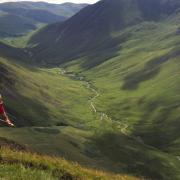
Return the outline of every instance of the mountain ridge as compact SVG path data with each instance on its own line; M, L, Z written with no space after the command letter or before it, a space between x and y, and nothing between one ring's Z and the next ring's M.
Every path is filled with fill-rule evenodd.
M116 0L112 1L106 0L102 0L93 5L87 7L68 20L61 24L57 23L44 28L38 33L30 39L30 44L36 44L37 46L33 49L34 51L35 58L39 59L43 55L48 58L54 59L55 63L58 63L58 56L60 56L63 62L67 59L75 59L78 55L82 56L86 54L91 50L97 48L105 42L108 45L110 41L113 41L112 34L113 32L118 31L127 27L135 25L144 21L156 21L167 18L174 13L180 8L180 3L176 0L170 2L176 4L170 10L166 10L169 6L168 2L163 0L153 1L131 0L126 1L122 0ZM153 17L150 20L149 16ZM66 50L69 48L71 51ZM77 42L78 46L75 46ZM48 36L50 34L53 36ZM162 9L161 11L158 9Z

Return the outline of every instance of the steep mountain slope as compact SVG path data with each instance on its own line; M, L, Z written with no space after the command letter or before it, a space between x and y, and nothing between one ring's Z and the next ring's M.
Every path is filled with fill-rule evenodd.
M37 29L40 25L50 24L51 23L64 21L65 20L76 13L81 9L87 5L85 4L74 4L68 3L58 5L54 4L50 4L41 2L36 3L34 2L13 2L9 3L1 3L0 6L0 36L2 37L21 36L21 35L33 30Z
M34 57L40 61L42 56L46 57L46 61L49 62L49 58L51 63L60 63L64 61L70 60L76 57L91 54L97 49L101 50L108 47L113 46L114 47L120 43L125 41L128 36L128 34L119 39L111 37L111 32L118 31L128 26L134 25L144 21L160 21L166 17L178 11L180 4L178 0L168 1L160 0L156 1L132 0L114 0L112 1L108 0L104 0L99 2L94 5L86 7L79 13L63 23L59 24L59 23L46 27L34 36L29 43L37 45L34 49Z

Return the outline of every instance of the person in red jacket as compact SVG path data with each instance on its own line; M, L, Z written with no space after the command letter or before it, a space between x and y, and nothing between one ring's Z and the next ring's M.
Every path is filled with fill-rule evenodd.
M2 96L0 93L0 117L2 117L3 121L9 125L10 126L14 126L14 124L10 121L8 116L5 110Z

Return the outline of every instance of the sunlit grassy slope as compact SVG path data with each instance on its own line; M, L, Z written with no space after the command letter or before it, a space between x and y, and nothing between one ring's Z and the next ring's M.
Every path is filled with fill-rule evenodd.
M136 180L141 179L132 176L124 175L126 174L119 175L115 175L91 169L87 169L83 168L76 163L69 162L61 158L57 158L48 156L44 156L33 153L31 153L24 151L19 151L5 147L1 147L0 152L1 159L0 162L0 178L5 179L10 179L14 180L19 179L36 180L34 179L41 180L47 179L49 180L66 179L66 180L70 179L74 180L87 179L107 179L107 180L111 179L124 180L122 179L129 180Z

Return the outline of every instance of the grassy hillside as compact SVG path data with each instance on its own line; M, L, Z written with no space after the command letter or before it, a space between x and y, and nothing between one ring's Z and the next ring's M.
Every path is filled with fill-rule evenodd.
M27 32L33 30L37 28L34 21L28 18L21 17L6 13L6 14L4 13L0 15L0 33L1 37L12 36L17 36Z
M18 179L43 179L41 180L47 179L51 180L62 179L102 179L107 180L111 178L111 179L124 180L122 179L129 180L136 180L141 179L132 176L124 175L126 174L118 175L110 174L92 169L86 169L80 166L76 163L69 162L61 158L40 155L33 153L31 153L23 149L19 151L18 149L16 150L17 143L12 145L12 142L6 142L7 143L6 147L1 145L0 154L1 158L0 163L0 177L3 179L9 179L9 178L13 180ZM0 143L3 143L6 141L1 139ZM11 148L8 147L8 143L10 143L11 144Z

